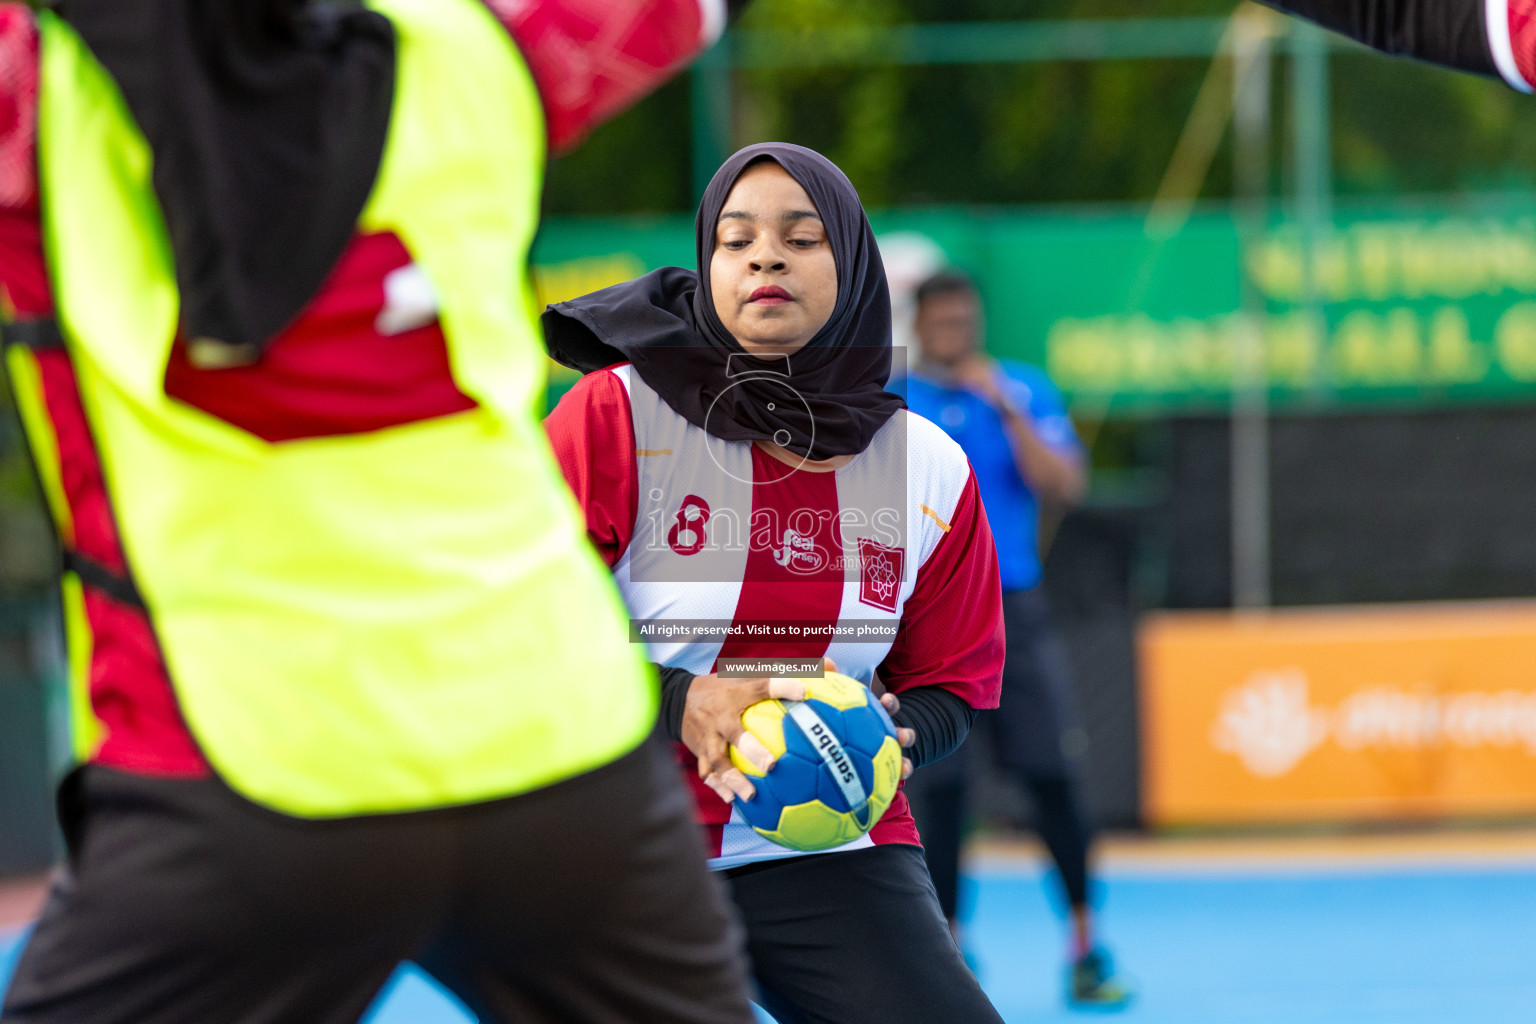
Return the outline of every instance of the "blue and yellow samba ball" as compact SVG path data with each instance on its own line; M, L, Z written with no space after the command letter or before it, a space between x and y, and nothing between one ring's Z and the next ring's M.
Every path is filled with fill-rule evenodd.
M806 679L807 695L804 701L766 700L750 706L742 715L743 724L778 760L765 775L731 747L732 762L753 782L756 792L752 800L735 799L735 805L756 833L775 843L799 851L826 850L855 840L867 833L890 806L899 785L903 757L893 722L874 694L857 680L831 671L822 679Z

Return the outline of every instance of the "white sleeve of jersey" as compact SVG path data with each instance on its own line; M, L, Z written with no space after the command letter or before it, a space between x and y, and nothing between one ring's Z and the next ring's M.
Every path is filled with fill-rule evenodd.
M701 49L707 49L720 39L725 29L728 16L726 0L699 0L701 19Z
M912 569L914 575L933 553L952 523L970 473L970 464L962 448L940 428L923 417L908 410L906 414L908 486L913 495L913 547L916 558Z
M1533 86L1521 73L1515 58L1510 28L1509 5L1510 0L1484 0L1485 22L1490 50L1495 64L1502 78L1514 89L1527 93L1533 92Z

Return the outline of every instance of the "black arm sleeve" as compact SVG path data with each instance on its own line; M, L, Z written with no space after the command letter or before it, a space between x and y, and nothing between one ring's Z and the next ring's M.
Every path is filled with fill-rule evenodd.
M979 712L956 695L938 686L921 686L899 693L900 709L893 719L898 726L912 728L916 734L915 744L905 752L917 769L942 759L955 751L965 739L975 722Z
M687 694L695 675L686 669L656 665L660 680L660 696L659 721L663 733L672 740L681 742L681 731Z
M1498 73L1489 48L1484 16L1484 0L1262 0L1266 5L1300 16L1385 53L1411 57L1458 70L1497 77Z

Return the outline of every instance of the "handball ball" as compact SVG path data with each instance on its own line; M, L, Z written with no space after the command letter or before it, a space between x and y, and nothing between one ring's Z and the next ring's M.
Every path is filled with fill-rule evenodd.
M903 758L893 722L870 689L848 676L829 671L824 678L804 679L807 690L805 701L765 700L748 707L742 716L743 724L778 760L765 775L731 747L732 763L752 780L756 792L752 800L733 801L753 831L771 841L797 851L826 850L855 840L867 833L886 811L898 790Z

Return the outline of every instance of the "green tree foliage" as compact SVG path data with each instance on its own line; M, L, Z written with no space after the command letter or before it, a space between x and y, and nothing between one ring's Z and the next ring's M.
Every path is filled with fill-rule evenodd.
M1155 193L1211 61L1162 59L928 67L879 66L741 70L732 75L733 146L773 137L821 149L845 168L871 206L1144 201ZM1334 188L1341 195L1528 188L1536 171L1536 102L1498 84L1364 53L1336 52L1330 60ZM584 150L554 162L547 210L557 215L690 209L690 84L679 82L598 132ZM1228 0L943 0L756 0L739 27L815 36L826 29L919 23L1085 18L1222 17L1234 10ZM1274 67L1274 188L1282 192L1289 184L1288 62L1280 59ZM1226 199L1233 189L1229 137L1224 139L1201 189L1204 199Z

